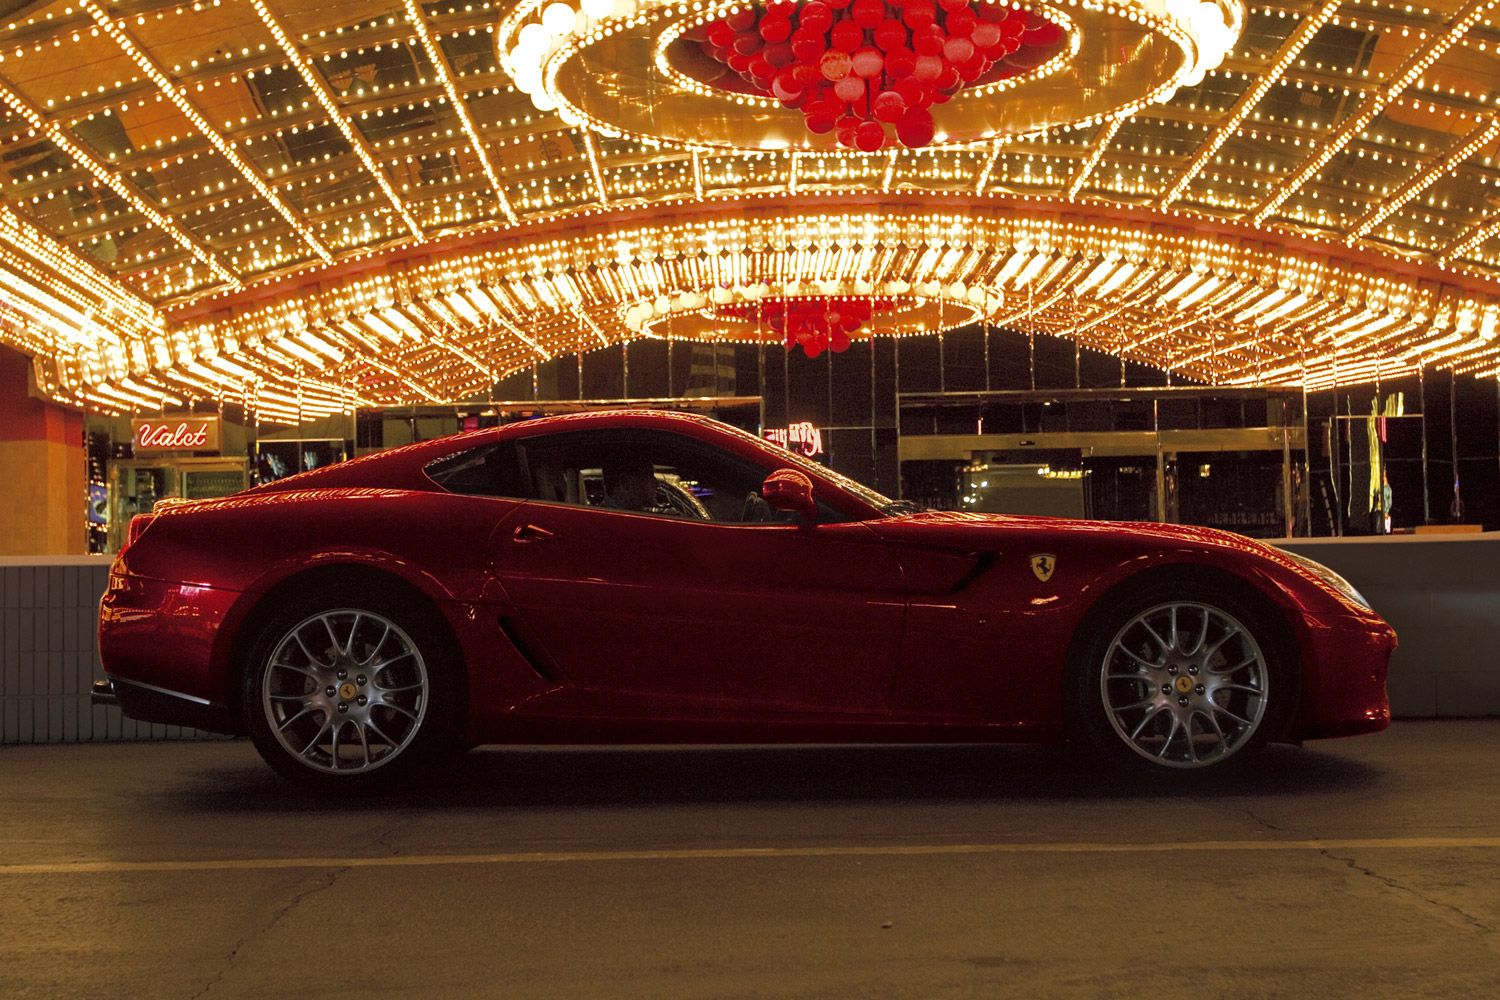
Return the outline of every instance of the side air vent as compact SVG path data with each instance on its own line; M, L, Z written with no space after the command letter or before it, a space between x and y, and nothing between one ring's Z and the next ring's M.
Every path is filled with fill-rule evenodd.
M540 642L521 620L508 616L500 616L497 621L499 627L519 654L540 677L550 682L555 682L557 677L555 666L545 651Z

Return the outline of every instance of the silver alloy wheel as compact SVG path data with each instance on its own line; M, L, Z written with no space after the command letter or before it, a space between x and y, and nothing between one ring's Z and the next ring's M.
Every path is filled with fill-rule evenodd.
M1136 615L1118 631L1101 664L1100 687L1104 708L1114 732L1137 754L1158 765L1182 769L1203 767L1223 761L1250 741L1266 714L1270 669L1259 645L1245 624L1215 606L1193 602L1174 602L1157 605Z
M266 720L280 745L296 760L317 771L338 774L365 773L387 764L408 747L421 729L429 700L429 678L426 664L416 644L396 623L370 611L346 608L321 612L307 618L289 630L275 646L263 669L262 705Z

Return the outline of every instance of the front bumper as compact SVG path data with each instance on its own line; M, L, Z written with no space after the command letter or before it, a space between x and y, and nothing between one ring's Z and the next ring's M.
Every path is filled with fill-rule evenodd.
M91 704L118 707L127 717L142 722L182 726L215 733L232 734L238 732L233 717L225 706L217 705L197 697L115 677L94 682L91 694Z
M1397 646L1397 634L1382 620L1365 621L1350 619L1324 621L1308 618L1309 634L1303 649L1302 675L1303 703L1293 734L1295 739L1313 739L1349 736L1382 731L1391 723L1386 679L1390 660Z

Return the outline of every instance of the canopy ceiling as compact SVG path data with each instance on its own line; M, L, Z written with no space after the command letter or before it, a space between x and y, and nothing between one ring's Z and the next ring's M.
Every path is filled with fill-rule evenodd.
M618 25L556 48L551 90L534 101L513 84L512 42L541 5L511 3L73 0L20 6L0 28L0 339L35 357L39 386L58 399L107 410L151 409L207 398L251 399L268 414L461 399L545 358L643 337L780 341L751 315L765 298L870 296L901 303L861 335L911 335L978 321L1050 334L1218 384L1361 382L1431 364L1489 376L1500 370L1499 0L1413 4L1339 0L1223 6L1243 21L1227 59L1197 82L1158 0L1104 4L1135 30L1097 21L1098 4L1031 4L1076 32L1071 57L1034 80L935 111L940 135L929 148L853 152L785 125L802 116L683 83L650 61L658 24L733 10L735 5L631 3Z

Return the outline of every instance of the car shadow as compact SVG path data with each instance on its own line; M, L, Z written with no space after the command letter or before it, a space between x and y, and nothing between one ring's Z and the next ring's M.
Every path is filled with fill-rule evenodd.
M337 795L282 780L250 755L243 766L206 769L168 791L178 808L193 810L364 810L577 806L637 806L694 804L933 801L1114 800L1328 795L1372 788L1384 777L1380 768L1327 751L1275 745L1229 773L1200 775L1137 774L1108 768L1077 750L1056 747L885 745L881 746L490 748L473 751L415 783Z

